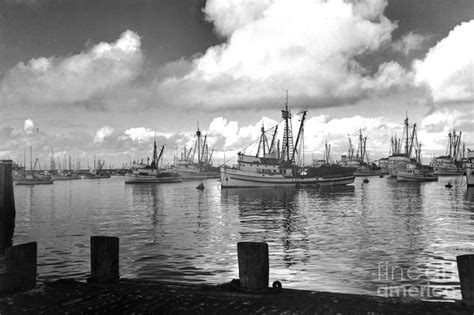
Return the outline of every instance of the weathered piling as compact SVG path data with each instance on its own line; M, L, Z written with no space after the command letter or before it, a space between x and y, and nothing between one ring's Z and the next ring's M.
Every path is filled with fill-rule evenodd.
M13 189L12 164L12 160L0 160L0 255L4 255L5 249L12 245L12 241L15 224L15 215L16 215Z
M258 292L267 290L269 281L269 261L268 244L264 242L239 242L237 245L238 258L239 274L240 285L241 289L252 292Z
M0 288L0 292L26 290L36 287L37 265L37 242L31 242L10 247L6 249L4 258L6 266L5 272L0 275L1 280Z
M91 275L90 282L101 283L111 283L119 280L119 237L97 236L93 236L90 238L91 252Z
M461 255L456 257L459 277L461 288L462 299L465 304L470 306L474 306L474 254L470 254L466 255Z

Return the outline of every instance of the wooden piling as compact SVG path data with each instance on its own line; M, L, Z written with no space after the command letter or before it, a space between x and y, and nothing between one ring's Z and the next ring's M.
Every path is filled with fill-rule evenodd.
M12 173L13 163L11 160L0 160L0 255L4 254L6 248L11 246L15 224L15 217L16 213L15 208Z
M90 238L91 252L91 275L90 282L101 283L111 283L119 280L119 237L97 236L93 236Z
M474 306L474 254L469 254L467 255L461 255L456 257L457 261L458 272L461 286L462 299L465 304L472 307Z
M37 241L13 246L6 249L5 253L6 273L3 275L5 282L2 288L4 291L27 290L36 287L37 269Z
M252 292L259 292L268 290L269 276L269 261L268 244L264 242L239 242L237 245L238 257L239 275L240 285L241 289Z

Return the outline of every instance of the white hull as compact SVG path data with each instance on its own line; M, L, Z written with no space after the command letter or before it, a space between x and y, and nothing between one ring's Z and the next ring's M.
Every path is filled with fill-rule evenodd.
M434 174L442 176L452 176L463 175L463 170L459 168L437 168L434 170Z
M129 174L125 174L125 183L169 183L182 182L183 178L180 176L165 176L159 177L151 175L145 175Z
M438 176L430 174L414 173L416 174L413 173L398 171L397 176L397 181L402 182L427 182L438 181Z
M255 173L222 167L220 172L221 184L221 188L232 188L255 187L268 187L291 186L303 185L322 186L347 185L353 183L355 178L354 176L348 176L329 178L316 177L306 178L300 178L286 177L280 174L271 174Z

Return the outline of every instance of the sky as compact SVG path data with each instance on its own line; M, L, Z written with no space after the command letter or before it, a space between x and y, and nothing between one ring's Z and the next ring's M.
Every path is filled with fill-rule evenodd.
M330 144L334 161L347 152L349 137L356 146L359 132L367 137L367 149L371 160L388 156L391 136L401 135L405 116L415 125L425 161L446 152L448 133L452 130L461 131L466 148L474 148L474 0L258 0L1 0L0 7L0 159L12 159L23 165L25 153L28 166L30 148L42 167L48 167L53 152L56 159L63 161L69 156L83 166L97 158L116 167L151 155L155 138L158 146L165 145L164 163L169 164L182 148L193 146L197 127L205 134L213 155L213 164L234 163L237 151L254 154L262 125L271 134L272 127L281 122L281 113L288 92L288 102L293 114L293 127L296 134L302 110L307 110L304 132L304 153L306 162L323 157L325 142Z

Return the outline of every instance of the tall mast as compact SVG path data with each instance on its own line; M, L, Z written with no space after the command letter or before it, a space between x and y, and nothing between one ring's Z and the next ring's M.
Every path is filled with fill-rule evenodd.
M303 132L304 121L306 116L307 111L303 111L303 115L301 121L300 126L297 137L293 151L291 161L292 163L294 160L294 159L297 149L299 141L300 138Z
M409 126L407 114L406 112L406 117L404 123L405 127L404 132L405 130L405 152L409 158L410 155L409 152L409 133L408 128Z
M290 152L293 151L292 138L292 134L290 124L291 114L288 108L288 90L286 90L286 97L285 110L282 110L282 117L285 121L285 126L283 138L282 153L281 159L288 161L291 161L290 156Z

